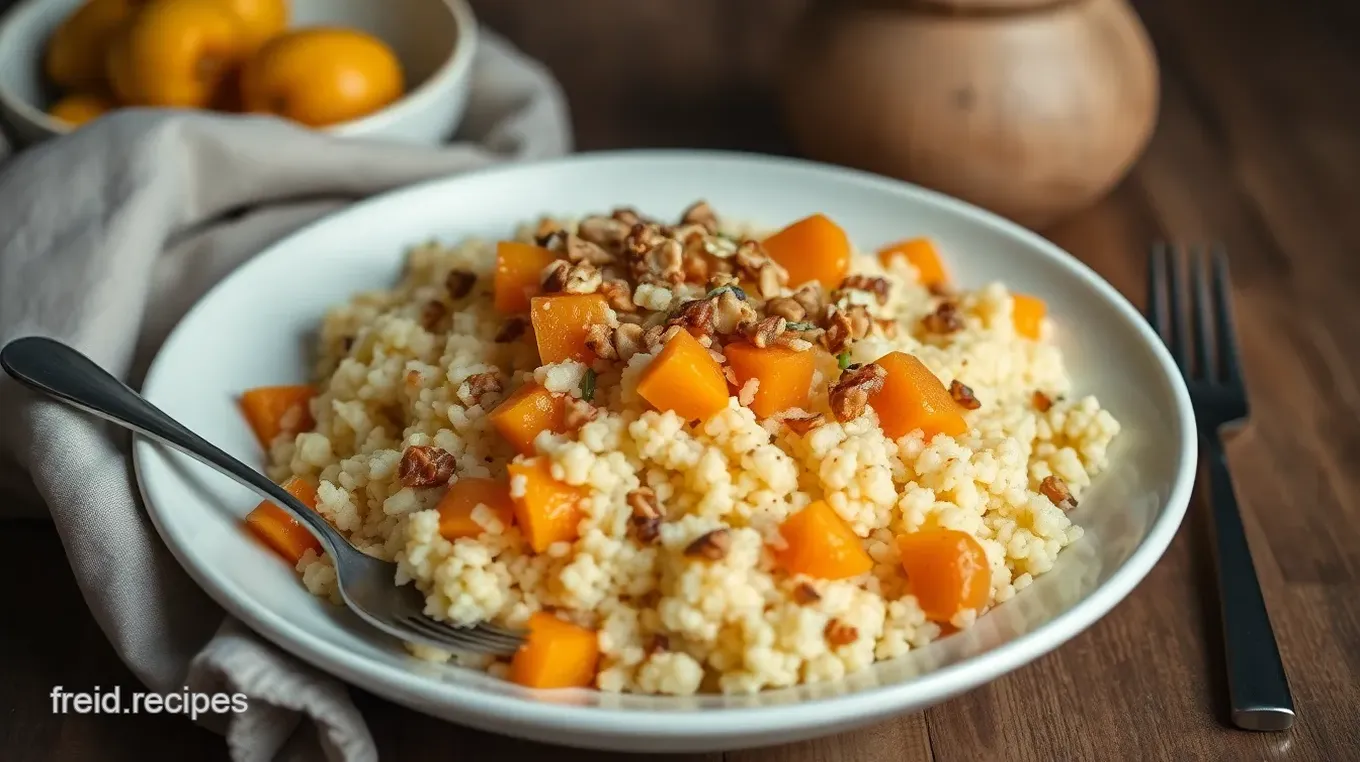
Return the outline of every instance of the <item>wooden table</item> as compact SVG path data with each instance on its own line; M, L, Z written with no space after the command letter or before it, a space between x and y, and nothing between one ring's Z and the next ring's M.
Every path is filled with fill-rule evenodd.
M734 762L903 760L1360 760L1360 479L1351 468L1360 462L1360 88L1360 10L1348 0L1147 0L1137 3L1161 54L1165 99L1158 133L1131 177L1108 200L1046 233L1141 303L1145 249L1152 239L1227 242L1236 280L1240 329L1255 414L1251 428L1229 447L1250 536L1301 720L1288 734L1249 734L1225 728L1222 673L1206 511L1198 498L1168 554L1136 591L1109 616L1056 652L985 687L925 712L858 732L780 748L693 757ZM558 71L573 105L578 147L697 146L787 152L766 85L781 33L804 5L797 0L574 0L478 0L483 18ZM0 756L12 760L225 759L221 739L169 716L53 716L47 698L52 685L137 687L85 610L53 529L37 523L0 526ZM559 760L628 758L544 747L453 727L355 691L386 760L498 759L516 751Z

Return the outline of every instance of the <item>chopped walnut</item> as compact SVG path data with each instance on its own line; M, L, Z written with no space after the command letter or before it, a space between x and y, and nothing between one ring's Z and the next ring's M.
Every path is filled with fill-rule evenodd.
M790 415L782 418L782 422L795 434L799 436L804 436L811 431L817 428L825 423L825 416L820 413L812 413L804 415Z
M830 310L826 317L823 341L829 351L836 355L846 350L852 341L863 338L869 334L873 321L864 305L852 305L847 308Z
M702 252L702 245L697 247L685 245L682 251L682 265L685 281L693 283L706 283L709 277L710 267L709 262Z
M565 231L559 222L549 217L543 217L539 222L534 231L533 236L535 243L540 246L548 248L553 239L565 233Z
M829 388L829 400L833 415L841 422L846 422L857 418L864 413L870 396L880 391L883 387L887 374L883 368L875 363L870 363L845 374Z
M976 410L982 405L976 398L972 389L968 386L955 379L951 383L949 387L949 392L954 401L966 410Z
M636 306L633 301L631 288L626 280L615 278L607 278L602 281L598 291L606 300L610 307L617 312L630 313L636 311Z
M798 584L792 592L792 596L795 602L801 605L809 605L820 600L821 596L813 586L806 582Z
M897 321L890 319L875 319L874 324L885 338L895 338L898 334L899 327Z
M576 263L587 263L598 266L608 264L614 261L615 255L597 243L587 240L576 234L567 234L563 240L562 249L570 261Z
M410 446L404 452L398 468L399 479L405 487L416 488L427 488L446 484L453 475L457 460L453 455L438 447L427 445Z
M922 318L922 325L928 332L938 334L949 334L963 329L964 323L956 303L952 301L943 301L935 311Z
M528 320L521 316L513 316L506 319L499 328L494 338L495 343L506 343L514 341L521 337L526 331L528 327Z
M423 375L417 370L412 369L407 371L404 377L404 381L405 385L412 388L419 387L423 381ZM289 413L293 412L294 408L290 408Z
M718 229L718 220L715 213L706 201L700 200L694 203L683 212L680 219L680 224L695 224L700 225L710 234L716 233Z
M620 251L623 247L624 241L631 229L632 224L621 221L612 217L600 216L592 216L582 220L578 226L577 235L582 239L611 251Z
M645 330L642 337L644 346L648 353L654 353L669 342L676 334L685 330L682 326L657 325Z
M1041 481L1039 491L1056 506L1064 511L1068 511L1076 507L1078 503L1071 493L1066 483L1057 476L1049 475Z
M710 291L727 287L739 287L739 279L733 274L726 272L718 272L709 278L707 285Z
M596 355L600 360L612 360L619 359L614 339L615 329L602 323L587 324L584 343L586 348Z
M890 284L888 280L882 277L861 275L853 275L846 278L842 283L840 288L846 290L857 290L872 293L880 304L886 304L889 298Z
M481 404L483 397L500 392L503 388L500 379L495 372L484 372L468 376L458 390L458 398L470 407Z
M468 295L476 283L477 277L474 273L456 269L449 272L445 281L446 288L453 299L459 299Z
M781 294L784 285L787 281L787 271L777 264L770 262L761 267L757 276L757 288L762 298L769 299L774 298Z
M1048 412L1054 404L1054 400L1042 391L1035 391L1032 395L1032 404L1035 409L1040 412Z
M643 338L644 330L642 326L637 324L626 323L621 325L613 332L614 352L619 360L626 362L643 349Z
M934 283L927 286L927 291L933 296L939 298L948 298L955 295L953 289L947 285L942 283Z
M443 303L438 301L429 301L423 308L420 315L420 324L427 331L433 332L449 312Z
M832 618L827 624L824 630L824 635L829 645L836 647L847 645L856 641L859 636L858 629L838 619Z
M721 364L724 377L727 382L734 387L738 386L738 380L734 369L729 364Z
M599 409L587 401L568 395L565 398L563 423L567 430L575 431L599 416Z
M777 297L766 302L765 309L768 314L780 316L791 322L801 322L807 315L807 311L798 301L790 297Z
M666 326L681 326L697 337L713 334L715 326L714 319L716 299L698 299L684 302L673 314L667 322Z
M710 300L715 302L713 317L714 331L721 335L729 335L743 331L757 320L756 312L749 302L738 297L732 289L722 291L717 297L711 297Z
M558 291L573 294L588 294L596 292L603 283L603 277L598 268L588 262L571 263L559 260L546 267L542 287L545 292L550 293Z
M617 207L611 213L611 217L616 220L620 221L631 226L641 224L649 223L649 220L643 217L634 209L630 207Z
M656 499L655 492L649 487L644 486L628 493L626 501L632 511L630 522L635 534L640 541L647 543L654 541L658 537L660 523L664 517L664 513Z
M751 240L744 240L737 248L734 259L739 274L750 280L754 280L761 297L767 299L778 297L789 279L787 271L771 259L758 242Z
M791 298L804 308L805 315L804 319L811 321L818 322L822 320L825 306L823 300L820 284L814 282L803 285L792 294Z
M757 348L764 348L774 345L778 337L785 332L788 321L777 315L772 315L761 319L751 326L747 333L748 340Z
M689 544L684 551L684 555L691 557L698 557L713 561L721 560L726 556L731 544L730 530L723 528L711 531L701 536Z

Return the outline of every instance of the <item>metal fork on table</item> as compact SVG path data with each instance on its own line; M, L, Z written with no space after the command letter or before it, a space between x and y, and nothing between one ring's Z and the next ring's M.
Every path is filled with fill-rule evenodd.
M1245 423L1249 410L1233 323L1226 255L1219 245L1210 252L1199 246L1189 253L1163 243L1154 244L1150 261L1147 318L1171 350L1186 382L1195 414L1201 446L1201 462L1208 473L1232 724L1244 730L1279 731L1293 726L1295 715L1290 690L1251 557L1220 434Z
M413 585L395 585L396 564L375 559L358 550L326 520L262 474L198 436L71 347L50 339L30 336L13 341L0 349L0 366L19 382L68 404L178 449L249 487L285 509L313 533L334 561L340 593L347 606L371 625L401 640L455 652L501 654L512 653L523 641L523 633L482 624L475 627L455 627L430 618L423 613L425 598Z

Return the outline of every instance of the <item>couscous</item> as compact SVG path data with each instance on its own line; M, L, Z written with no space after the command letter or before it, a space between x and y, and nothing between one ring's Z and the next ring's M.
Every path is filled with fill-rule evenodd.
M1119 425L1092 396L1074 393L1040 301L993 283L968 292L952 287L945 258L930 239L912 239L860 254L833 220L817 214L767 236L726 222L700 201L669 224L624 208L574 221L543 218L502 240L414 246L396 287L357 295L324 318L313 387L254 390L246 395L247 414L268 449L269 474L299 494L364 552L398 563L397 584L419 587L432 617L461 625L485 621L530 629L528 643L511 659L457 657L459 661L534 687L592 686L605 691L675 694L738 693L839 678L961 628L1023 589L1083 533L1067 513L1102 468ZM308 537L277 528L280 517L254 517L315 594L338 601L333 566ZM420 659L449 660L452 655L411 647Z

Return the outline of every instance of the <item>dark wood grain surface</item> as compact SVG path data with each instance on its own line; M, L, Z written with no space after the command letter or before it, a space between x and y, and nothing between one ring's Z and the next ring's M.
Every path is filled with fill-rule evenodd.
M1254 412L1252 424L1229 448L1250 538L1301 718L1290 733L1253 735L1226 728L1206 511L1198 496L1173 546L1140 587L1109 616L1056 652L1002 679L932 709L850 734L780 748L693 757L728 762L914 760L1357 760L1360 749L1360 475L1360 248L1360 11L1348 0L1143 0L1137 4L1162 58L1164 103L1156 137L1131 176L1104 202L1045 233L1141 304L1145 249L1152 239L1227 242L1235 275L1238 315ZM578 147L688 146L788 152L768 87L779 41L804 4L795 0L476 0L482 18L557 71L571 100ZM222 739L170 716L54 716L46 699L52 685L137 687L84 608L55 533L48 525L0 524L0 757L10 760L225 759ZM496 759L515 752L561 760L631 758L557 749L460 729L356 692L386 760Z

